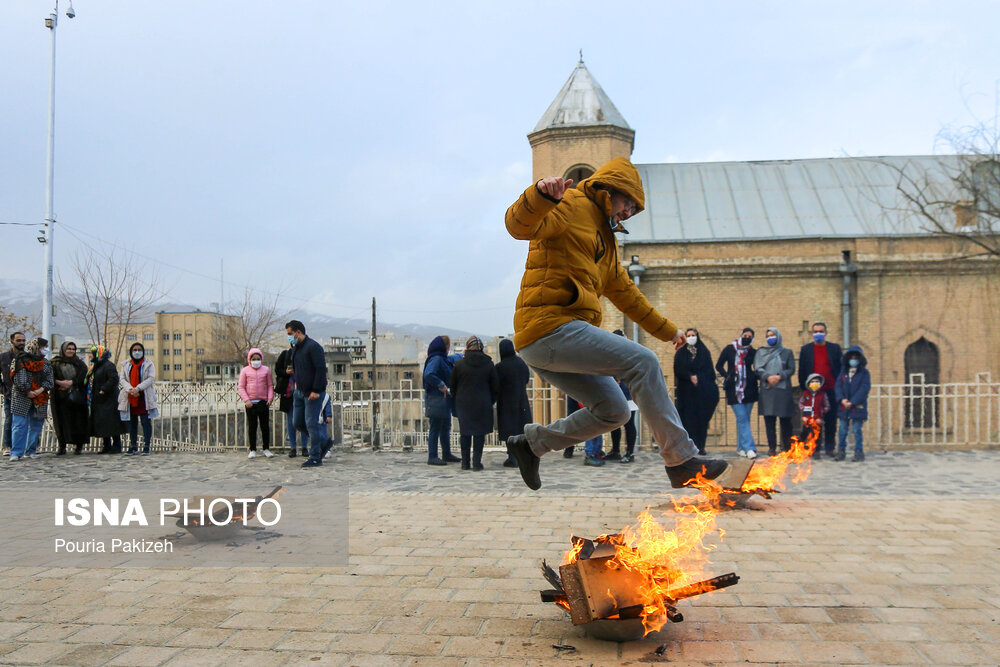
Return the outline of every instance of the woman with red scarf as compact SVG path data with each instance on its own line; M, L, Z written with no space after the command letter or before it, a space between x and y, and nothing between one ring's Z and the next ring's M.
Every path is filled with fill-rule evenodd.
M737 454L752 459L757 457L756 447L751 426L751 416L753 405L758 399L758 379L754 369L756 350L751 346L755 332L749 327L745 327L738 338L723 349L716 364L716 370L724 379L723 387L726 395L727 404L731 406L737 421Z
M145 355L143 343L136 342L129 348L129 357L120 363L118 408L123 421L129 421L129 444L128 455L135 455L138 451L138 426L141 421L144 443L142 455L149 455L152 430L151 419L158 418L158 412L155 388L155 366Z

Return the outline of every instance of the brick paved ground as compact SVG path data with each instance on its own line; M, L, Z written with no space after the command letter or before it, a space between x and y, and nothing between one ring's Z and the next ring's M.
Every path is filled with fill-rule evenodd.
M350 485L350 567L209 569L56 569L16 567L0 568L0 663L91 665L405 665L688 664L1000 664L1000 490L1000 452L873 454L865 465L819 461L810 480L771 501L754 498L755 511L730 511L717 520L727 533L713 555L712 573L736 572L743 578L737 586L679 604L687 619L639 642L616 644L586 638L559 608L538 601L540 559L558 560L571 533L593 535L621 528L646 506L664 503L665 476L654 455L643 451L636 464L583 468L580 459L545 458L542 491L534 494L518 484L515 472L499 468L500 454L488 454L489 471L477 473L423 466L420 454L342 454L338 465L306 471L284 458L248 461L235 455L181 454L135 459L88 456L0 464L0 481L52 479L143 482L153 479L272 479L275 473L305 485ZM575 651L557 651L552 644L574 645Z

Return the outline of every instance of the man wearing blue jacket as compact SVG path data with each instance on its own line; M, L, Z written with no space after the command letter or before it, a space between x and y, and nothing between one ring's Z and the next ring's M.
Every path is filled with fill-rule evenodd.
M327 373L324 351L321 345L306 335L303 323L297 320L286 322L286 330L292 349L292 364L295 382L292 417L297 430L309 433L309 457L301 467L314 467L322 465L323 447L327 439L326 429L320 418L323 404L326 393Z

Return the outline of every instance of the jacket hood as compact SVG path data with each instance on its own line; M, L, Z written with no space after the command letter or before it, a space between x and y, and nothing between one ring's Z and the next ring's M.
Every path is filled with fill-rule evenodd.
M825 378L820 374L816 373L812 373L807 377L805 385L806 385L807 389L809 384L813 379L817 379L821 385L825 383Z
M867 360L860 346L853 345L843 354L842 368L846 371L849 367L848 358L852 353L856 353L860 358L860 362L859 367L867 367Z
M600 189L595 190L595 186L601 185L619 191L633 199L638 207L638 212L643 210L645 205L644 193L641 178L635 166L627 158L615 158L599 168L594 174L580 182L576 187L604 208L606 213L610 216L610 195L605 192L602 196Z
M437 336L432 340L428 346L427 353L428 358L434 356L446 356L447 351L447 347L442 336Z
M260 349L255 348L251 348L247 354L247 362L249 365L252 355L256 354L261 356L261 360L263 361L263 355Z
M514 342L508 339L500 340L499 349L500 358L503 359L509 358L515 356Z

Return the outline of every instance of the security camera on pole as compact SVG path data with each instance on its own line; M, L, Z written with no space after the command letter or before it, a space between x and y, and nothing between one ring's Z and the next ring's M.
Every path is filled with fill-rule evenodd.
M53 236L55 221L53 209L54 140L55 92L56 34L58 19L58 0L55 0L54 10L45 20L45 25L51 32L51 56L48 137L46 192L46 215L42 232L38 239L45 247L45 279L43 287L42 320L42 336L51 342L52 338L52 319L54 311L53 298ZM70 0L66 16L71 19L76 16Z

